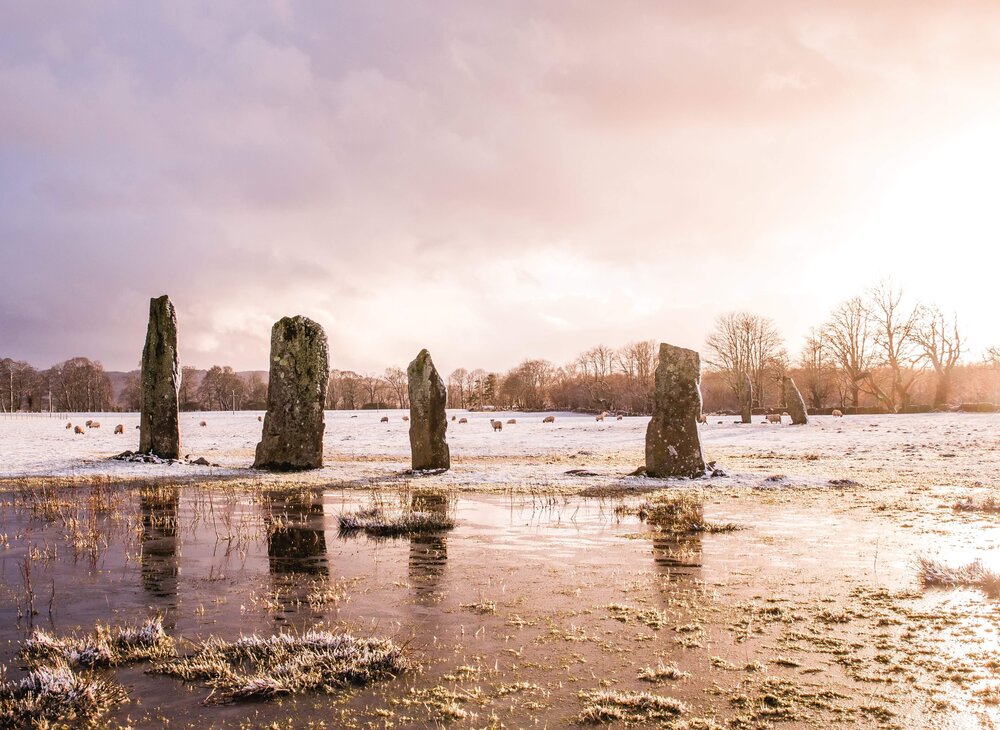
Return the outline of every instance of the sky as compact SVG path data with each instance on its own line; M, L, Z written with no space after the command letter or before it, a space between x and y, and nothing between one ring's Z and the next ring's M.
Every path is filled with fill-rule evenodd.
M281 316L303 314L323 324L329 338L332 367L370 372L406 363L427 346L440 369L506 369L529 357L564 363L589 346L652 339L700 349L720 313L747 310L773 319L793 352L839 302L890 276L913 298L957 313L973 358L999 339L995 290L1000 264L1000 2L760 0L483 2L471 0L333 2L36 0L0 4L0 354L45 366L82 354L111 369L134 369L142 352L149 298L168 293L178 310L181 364L266 369L270 326Z

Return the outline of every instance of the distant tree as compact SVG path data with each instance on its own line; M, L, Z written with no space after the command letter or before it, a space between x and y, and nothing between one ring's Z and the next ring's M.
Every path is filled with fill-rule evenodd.
M408 378L406 372L397 367L389 367L384 372L383 379L387 385L389 390L393 395L395 399L397 408L404 408L409 407L408 396Z
M180 410L185 411L197 410L201 407L198 397L198 392L195 383L197 369L191 366L182 366L178 397Z
M810 408L817 409L823 408L834 389L836 373L832 349L827 340L826 333L822 330L812 329L799 355L799 375L797 383Z
M762 406L768 375L768 368L773 368L775 358L783 353L782 339L771 319L745 312L723 314L717 319L715 330L707 339L706 346L709 352L709 363L722 372L733 394L739 397L743 387L744 372L749 375L757 404Z
M118 398L118 405L122 410L132 412L141 410L141 398L140 375L139 371L132 371L127 374L124 387Z
M832 313L821 331L824 339L830 349L844 379L850 405L856 408L860 405L861 386L866 377L870 374L875 360L869 314L868 310L860 297L854 297L839 305Z
M267 406L267 396L268 384L258 373L254 372L249 377L246 383L246 391L245 400L243 407L249 410L264 410Z
M910 392L916 377L915 367L922 359L923 355L916 340L919 323L920 306L906 304L903 290L884 280L868 292L865 305L872 328L872 338L880 359L890 374L891 382L888 392L883 392L870 376L865 379L872 392L892 411L898 411L910 403Z
M935 307L926 307L921 310L919 323L914 332L914 338L922 349L924 356L931 365L936 375L936 383L933 402L935 409L948 405L951 396L954 370L962 354L962 341L957 322L957 316L953 316L950 322L946 322L944 315Z
M101 364L83 357L76 357L54 366L46 374L52 389L52 397L55 402L54 410L77 412L96 412L110 410L112 405L112 393L110 381Z
M0 412L13 412L21 410L38 410L32 406L40 406L33 397L38 381L38 372L28 363L3 357L0 361Z
M232 367L214 365L207 372L198 388L199 399L206 410L235 410L240 409L247 390L246 384L234 371Z
M466 408L466 379L469 372L463 368L459 368L451 372L448 378L448 385L447 390L449 407L462 409Z

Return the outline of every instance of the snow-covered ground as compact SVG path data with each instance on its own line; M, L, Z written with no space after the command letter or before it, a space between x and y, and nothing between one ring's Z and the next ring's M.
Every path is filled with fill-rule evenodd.
M736 424L733 417L711 416L701 431L706 460L715 460L735 478L783 473L805 484L821 484L856 473L921 475L937 483L948 480L991 483L1000 472L1000 414L924 414L893 416L813 417L807 426L765 425L758 416L751 425ZM59 476L105 474L145 476L247 473L261 432L260 413L181 413L182 452L192 458L204 457L222 468L112 462L108 457L138 446L138 414L71 414L66 419L37 415L0 416L0 476ZM467 424L449 421L448 437L453 459L453 471L435 479L447 484L470 486L513 483L542 486L566 481L565 472L580 468L617 480L644 462L644 436L648 418L638 417L598 422L590 415L556 413L555 424L542 424L542 413L471 413L456 411L449 414L469 419ZM298 476L313 481L359 481L393 477L409 466L408 423L403 421L404 410L326 413L325 469ZM65 427L67 422L81 425L90 418L101 421L101 429L86 429L82 436ZM504 421L504 430L495 433L488 422L493 418ZM124 425L124 436L112 433L118 423Z

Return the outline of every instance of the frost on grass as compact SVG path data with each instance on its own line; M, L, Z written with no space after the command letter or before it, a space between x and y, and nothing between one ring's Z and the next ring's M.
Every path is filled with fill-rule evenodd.
M673 698L646 692L602 690L582 691L579 696L586 703L579 717L579 722L592 724L617 722L632 723L647 722L655 720L671 720L686 712L687 708L685 704Z
M675 663L666 664L661 660L657 665L643 668L639 670L638 675L639 680L655 683L667 680L679 680L691 677L690 673L679 670Z
M362 686L407 670L410 666L401 649L388 639L354 637L350 634L313 630L300 635L281 633L266 638L251 634L232 643L210 638L191 656L157 665L152 671L188 680L202 680L213 690L205 703L216 704L244 700L263 700L311 691L331 692L351 685Z
M161 617L154 617L138 625L107 626L99 624L94 632L81 636L58 637L42 629L36 629L25 642L21 651L21 657L31 666L39 666L61 661L70 667L108 667L134 662L169 658L175 655L174 642L165 634Z
M341 535L349 535L361 532L373 537L397 537L453 529L456 521L444 514L409 510L396 514L391 514L382 508L374 507L354 512L342 514L338 517L339 528Z
M705 520L704 515L703 503L696 494L663 494L643 502L633 510L628 510L647 523L663 531L681 534L688 533L713 533L730 532L742 529L741 525L734 523L716 523Z
M77 673L63 660L57 659L51 665L40 667L29 672L27 676L15 682L0 681L0 726L7 728L30 727L50 727L49 723L63 723L72 722L76 726L95 726L99 718L113 707L126 701L127 697L124 687L88 673Z
M961 587L978 588L991 595L1000 595L1000 574L985 567L978 559L964 566L952 567L931 558L918 557L918 573L923 586L953 588Z
M980 500L976 500L970 497L956 501L952 506L954 511L963 512L993 514L1000 513L1000 500L992 496Z

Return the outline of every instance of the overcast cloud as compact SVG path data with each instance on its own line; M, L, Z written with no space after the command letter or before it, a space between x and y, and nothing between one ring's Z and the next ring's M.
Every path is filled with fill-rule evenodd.
M1000 156L1000 144L987 141L1000 118L1000 3L895 2L425 2L67 2L3 3L0 10L0 353L44 366L80 354L100 360L111 370L137 366L149 297L169 293L178 310L185 364L266 368L269 327L280 315L305 313L327 328L333 367L372 370L404 364L426 345L444 371L460 366L504 369L529 356L564 362L589 345L653 338L699 348L719 313L744 308L774 318L793 349L836 303L889 274L914 294L959 311L978 346L994 343L991 292L997 274L995 194Z

